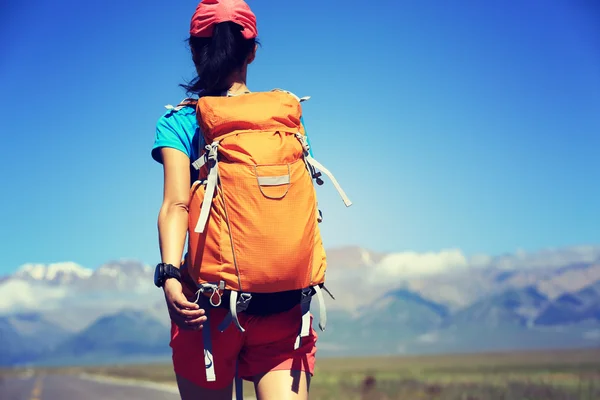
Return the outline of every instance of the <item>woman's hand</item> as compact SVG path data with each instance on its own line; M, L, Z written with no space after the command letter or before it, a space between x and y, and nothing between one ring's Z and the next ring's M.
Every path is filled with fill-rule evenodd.
M202 329L203 325L207 318L205 315L205 310L200 308L198 304L190 302L183 293L182 283L175 279L167 279L164 284L164 291L168 309L171 320L178 326L183 329L192 330L197 330Z

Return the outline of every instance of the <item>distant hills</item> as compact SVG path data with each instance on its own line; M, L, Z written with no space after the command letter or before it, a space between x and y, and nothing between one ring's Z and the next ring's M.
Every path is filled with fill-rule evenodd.
M58 326L50 322L46 321L42 315L38 313L23 313L14 315L0 316L0 365L7 365L27 363L37 360L50 352L69 337L69 332Z
M324 356L407 354L600 346L600 246L581 246L491 257L483 255L465 257L460 251L450 250L437 253L376 253L356 247L332 249L328 253L329 264L327 285L336 297L336 301L326 297L328 312L327 331L319 333L319 353ZM152 285L153 268L133 260L111 261L93 270L73 263L25 265L13 274L0 278L0 365L99 363L170 358L169 321L162 292ZM319 319L318 308L314 305L315 327Z
M151 357L164 355L168 348L169 332L161 322L146 313L139 311L121 311L117 313L105 316L99 318L83 330L68 337L52 350L45 354L43 358L47 363L53 359L60 360L64 363L77 363L80 358L89 359L99 358L107 360L141 356Z

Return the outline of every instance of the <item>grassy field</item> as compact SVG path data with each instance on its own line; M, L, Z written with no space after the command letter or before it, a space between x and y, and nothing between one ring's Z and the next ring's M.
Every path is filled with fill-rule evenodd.
M426 399L441 400L600 400L600 349L582 350L530 352L524 353L505 353L411 357L352 358L340 359L319 359L316 374L311 386L311 399L410 400ZM39 371L46 373L89 373L129 379L139 379L174 384L174 376L170 365L158 364L154 365L134 365L107 367L81 367ZM245 394L250 396L253 391L251 383L245 386ZM4 370L4 374L17 372Z

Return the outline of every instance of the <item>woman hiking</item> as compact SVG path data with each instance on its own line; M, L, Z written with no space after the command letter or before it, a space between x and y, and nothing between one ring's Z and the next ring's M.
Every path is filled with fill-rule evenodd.
M314 167L323 168L312 158L302 120L300 102L305 100L283 91L252 93L247 86L247 70L257 54L257 19L247 4L240 0L204 0L199 3L191 21L189 44L197 75L188 85L182 85L192 97L172 108L158 120L152 158L163 165L164 177L163 200L158 219L161 262L156 267L155 284L163 289L171 320L172 361L182 400L232 399L234 377L253 381L258 399L307 399L310 381L314 371L317 335L312 326L310 299L316 293L324 310L321 290L324 280L325 258L318 228L319 215L312 179L321 180ZM334 182L348 206L349 201ZM184 254L187 238L189 251Z

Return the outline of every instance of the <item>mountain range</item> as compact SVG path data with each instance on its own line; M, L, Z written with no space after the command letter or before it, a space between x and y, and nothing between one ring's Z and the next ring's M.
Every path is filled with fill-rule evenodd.
M579 246L543 250L533 253L519 252L493 257L485 255L465 256L459 249L427 253L403 252L391 253L375 252L357 247L334 248L328 251L327 286L336 298L326 297L328 319L326 332L318 331L319 310L314 301L315 328L319 333L319 353L324 356L412 354L600 346L600 246ZM71 262L48 264L25 264L11 275L0 278L0 365L102 363L166 359L170 358L169 337L169 320L162 292L152 284L153 268L135 260L115 260L91 270Z

